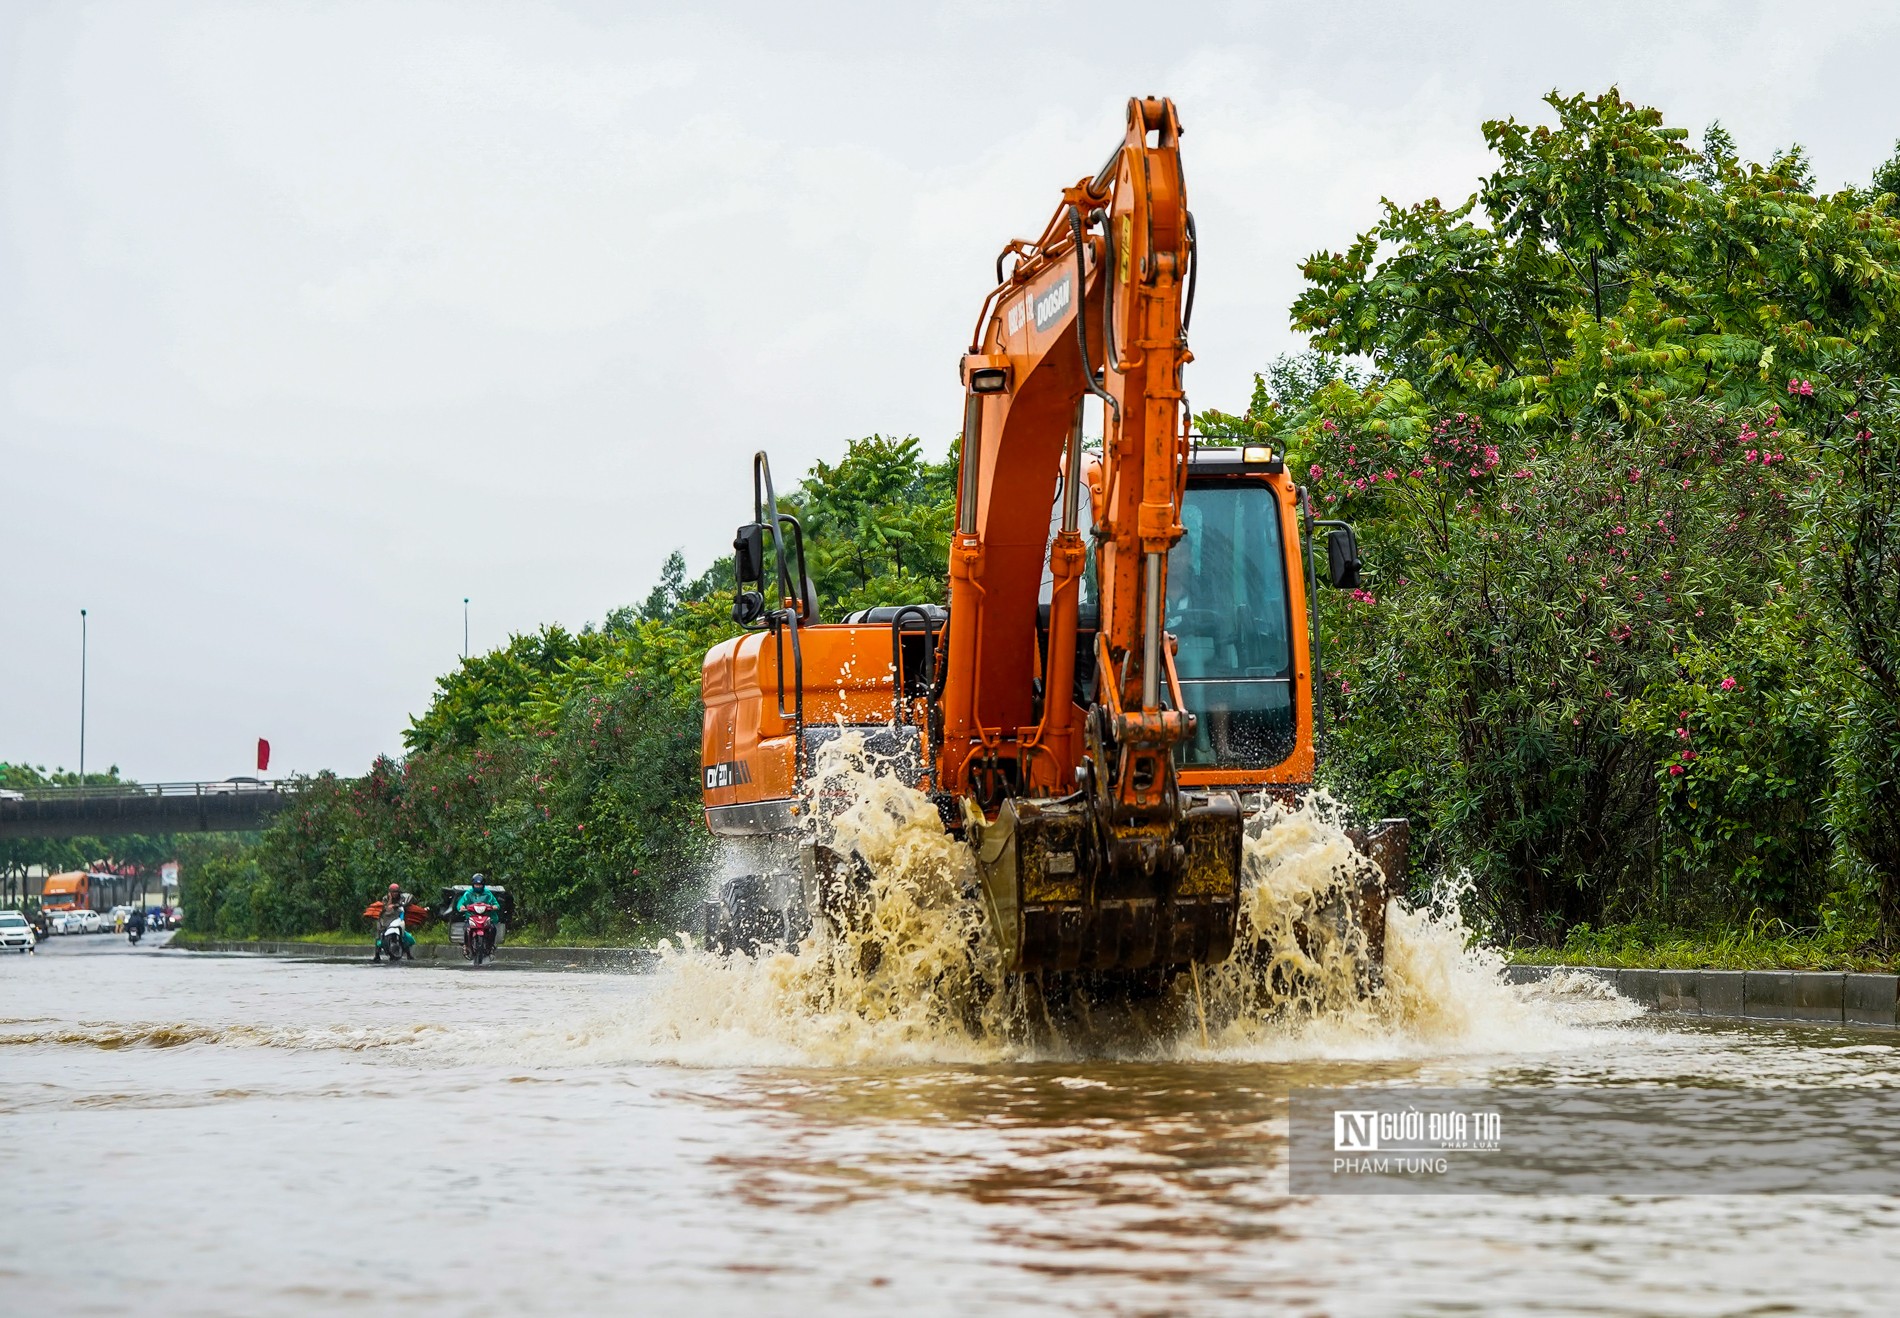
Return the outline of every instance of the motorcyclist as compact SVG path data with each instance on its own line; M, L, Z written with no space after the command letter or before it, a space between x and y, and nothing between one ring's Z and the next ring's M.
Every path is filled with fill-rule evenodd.
M487 887L484 874L474 873L471 878L469 886L456 901L455 910L458 916L466 920L465 910L474 904L486 904L493 908L495 916L499 917L499 902L495 894Z
M459 915L470 904L485 903L495 907L499 906L494 894L487 888L484 874L477 873L472 876L470 885L457 900L456 910Z
M142 937L147 927L146 915L143 907L135 907L128 914L126 918L126 926L128 933Z
M390 923L398 918L403 918L402 939L402 954L405 959L414 959L412 948L415 942L414 935L409 931L406 916L406 909L411 896L401 890L399 884L391 882L382 900L381 929L386 931ZM375 959L381 960L380 939Z

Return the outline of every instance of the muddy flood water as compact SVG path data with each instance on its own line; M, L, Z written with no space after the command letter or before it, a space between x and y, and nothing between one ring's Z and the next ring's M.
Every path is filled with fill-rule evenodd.
M685 962L646 976L299 963L56 941L38 956L0 960L0 1287L7 1312L606 1312L686 1314L1189 1313L1891 1313L1900 1272L1900 1203L1875 1197L1291 1197L1285 1165L1287 1095L1293 1087L1386 1084L1530 1086L1900 1084L1894 1036L1826 1028L1711 1027L1645 1016L1585 985L1535 992L1504 987L1482 964L1447 969L1434 991L1463 998L1430 1020L1322 1022L1111 1054L931 1049L913 1036L879 1057L875 1038L843 1037L816 1018L774 1033L758 1012L771 975Z

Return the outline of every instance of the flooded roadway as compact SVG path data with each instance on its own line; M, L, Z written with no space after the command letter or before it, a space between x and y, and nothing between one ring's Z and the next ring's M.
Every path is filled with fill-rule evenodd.
M1250 1056L802 1065L738 1032L682 1049L677 1027L655 1028L674 976L555 975L206 957L88 942L0 961L0 1289L11 1312L608 1311L709 1314L852 1313L1890 1313L1900 1265L1900 1206L1892 1199L1800 1196L1644 1198L1376 1198L1288 1196L1284 1154L1289 1089L1369 1083L1545 1085L1900 1083L1894 1035L1825 1028L1710 1027L1645 1019L1591 995L1534 1002L1520 1016L1429 1038L1296 1032Z

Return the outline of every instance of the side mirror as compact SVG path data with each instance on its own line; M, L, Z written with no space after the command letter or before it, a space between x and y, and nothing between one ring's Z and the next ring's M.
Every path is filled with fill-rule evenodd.
M1330 530L1327 539L1328 572L1331 586L1336 589L1356 589L1360 587L1362 564L1354 532L1350 526L1340 526Z
M749 627L760 619L765 612L765 602L762 594L755 590L745 590L737 593L731 612L732 620L739 625Z
M733 541L735 578L741 587L763 583L765 526L756 522L739 527Z

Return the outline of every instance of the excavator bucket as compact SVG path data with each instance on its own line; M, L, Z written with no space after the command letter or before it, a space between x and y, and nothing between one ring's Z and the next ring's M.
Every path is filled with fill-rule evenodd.
M1008 972L1134 970L1223 961L1233 949L1244 824L1239 804L1229 793L1184 796L1179 816L1107 827L1086 794L1059 800L1009 799L994 821L969 820L984 900Z

